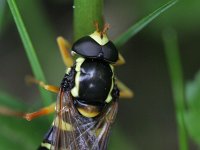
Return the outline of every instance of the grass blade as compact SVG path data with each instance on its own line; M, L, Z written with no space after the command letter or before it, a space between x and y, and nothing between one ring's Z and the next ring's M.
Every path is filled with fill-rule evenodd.
M3 25L4 17L5 14L6 2L5 0L0 0L0 34L2 31L3 26L2 28Z
M176 117L178 129L179 139L179 146L180 150L188 150L188 144L186 131L185 124L184 116L185 106L185 97L184 88L182 71L180 58L179 57L179 51L178 47L177 36L174 30L170 30L166 32L165 32L163 36L165 49L166 57L170 74L171 79L173 96L176 110Z
M187 107L188 105L187 110L185 113L185 117L186 125L188 133L193 140L198 144L198 145L200 149L200 118L199 120L200 112L200 77L200 72L199 70L195 76L194 80L191 81L187 83L186 88L186 97Z
M44 74L41 67L33 46L30 38L27 32L26 28L24 24L18 8L16 4L15 0L9 0L7 1L16 24L20 35L27 55L33 72L35 77L39 80L46 82L46 80L44 76ZM45 105L49 104L49 99L52 100L51 96L52 95L46 92L41 88L40 87L41 96L42 94L43 101Z
M140 31L151 22L160 15L175 4L176 4L177 0L174 0L170 1L159 8L141 20L132 26L119 37L114 41L114 42L117 47L121 47L122 46L132 37Z

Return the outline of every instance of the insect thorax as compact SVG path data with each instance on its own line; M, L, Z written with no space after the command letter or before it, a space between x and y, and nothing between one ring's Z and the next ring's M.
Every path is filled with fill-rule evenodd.
M83 103L94 105L99 105L103 104L108 103L112 100L112 95L111 93L113 88L114 82L114 76L113 67L108 63L95 59L85 59L81 57L76 60L76 62L74 67L75 73L74 86L71 90L71 93L74 98L79 101Z

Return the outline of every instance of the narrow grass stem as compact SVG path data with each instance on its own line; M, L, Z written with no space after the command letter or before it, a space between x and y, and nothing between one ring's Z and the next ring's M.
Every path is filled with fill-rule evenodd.
M161 7L154 11L150 14L139 21L132 26L115 40L114 42L117 47L121 47L122 46L131 38L145 27L155 19L167 10L177 3L178 0L172 0L163 5Z
M9 0L7 1L10 8L11 12L13 16L18 30L22 40L23 44L25 48L26 53L31 66L33 72L35 77L39 80L46 82L46 80L42 69L37 56L35 50L33 46L30 38L23 21L15 0ZM41 94L45 105L48 105L49 103L49 99L52 99L51 94L50 95L47 91L46 93L41 87L40 89Z
M179 138L179 149L182 150L188 150L188 145L187 136L184 118L184 113L186 104L185 103L185 93L182 71L180 58L178 44L176 32L173 30L171 29L166 32L165 32L163 36L165 49L166 56L169 70L171 79L172 89L175 106L176 112L176 117L178 130Z

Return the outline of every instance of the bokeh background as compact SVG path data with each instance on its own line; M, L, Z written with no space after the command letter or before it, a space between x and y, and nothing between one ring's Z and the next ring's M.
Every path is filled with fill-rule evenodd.
M172 27L177 31L182 65L185 83L193 79L200 66L200 45L199 41L200 35L200 8L200 0L182 0L159 17L125 44L120 50L125 58L127 63L123 66L116 68L116 75L134 91L135 95L132 100L120 100L119 111L115 126L112 133L110 147L109 149L162 150L178 150L178 137L176 124L174 104L172 96L171 84L165 56L162 35L163 31L167 28ZM50 84L59 85L65 72L65 68L62 62L56 43L56 37L62 35L70 41L73 40L73 0L58 0L38 1L40 0L28 1L20 0L19 4L22 15L30 35L48 81ZM35 110L41 106L41 99L38 90L35 86L27 86L24 81L24 77L32 72L17 30L7 5L4 0L0 0L0 12L4 12L0 19L0 50L0 91L3 91L17 98L27 106L26 111L30 111ZM104 13L105 21L109 23L111 27L108 33L111 40L114 40L130 26L168 1L164 0L106 0L104 3ZM44 134L49 127L44 123L44 128L41 124L35 125L32 129L30 136L34 136L40 129ZM19 140L17 134L10 132L6 137L8 141L12 138L17 139L11 142L17 145L27 141L24 139ZM198 149L197 144L190 138L190 149L194 150ZM19 122L12 117L13 121L13 126ZM25 125L26 129L31 123ZM44 116L39 120L45 120ZM0 121L0 129L2 123ZM0 139L0 145L2 144Z

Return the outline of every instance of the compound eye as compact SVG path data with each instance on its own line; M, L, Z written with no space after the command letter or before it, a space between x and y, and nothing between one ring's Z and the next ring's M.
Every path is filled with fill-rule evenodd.
M76 52L76 53L85 57L92 58L96 58L101 51L101 46L96 43L91 37L87 36L85 37L84 37L80 39L77 42L76 41L72 47L72 51Z
M107 44L102 47L102 50L104 55L104 59L107 61L112 62L110 63L115 63L118 59L118 51L115 46L110 40Z

